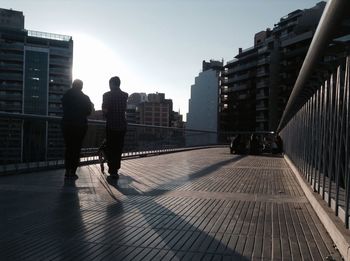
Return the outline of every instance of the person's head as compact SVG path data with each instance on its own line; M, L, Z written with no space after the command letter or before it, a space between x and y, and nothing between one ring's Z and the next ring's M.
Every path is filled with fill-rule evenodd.
M72 88L75 89L77 89L81 91L83 87L83 81L79 79L75 79L72 84Z
M113 76L115 77L110 78L109 82L110 88L110 90L118 90L120 87L120 78L117 76Z

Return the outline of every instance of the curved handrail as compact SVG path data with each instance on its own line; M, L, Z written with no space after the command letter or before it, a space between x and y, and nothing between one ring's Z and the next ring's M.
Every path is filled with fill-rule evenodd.
M281 131L281 130L295 113L298 105L305 102L308 97L302 97L303 92L308 91L305 89L305 85L318 61L321 57L325 49L331 40L336 30L346 13L349 7L349 0L329 0L326 6L319 23L300 71L280 121L277 129L277 133Z

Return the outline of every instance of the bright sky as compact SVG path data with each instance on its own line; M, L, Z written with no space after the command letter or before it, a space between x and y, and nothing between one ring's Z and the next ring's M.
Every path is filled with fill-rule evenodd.
M25 16L25 29L69 35L73 37L74 47L73 78L81 78L84 82L84 92L89 95L96 109L100 109L103 93L109 90L108 81L111 76L118 75L121 79L121 89L129 93L138 92L154 93L159 92L165 93L166 98L173 100L174 108L186 117L190 95L190 88L201 69L202 61L211 59L229 61L236 55L240 46L244 49L252 46L255 33L273 26L280 18L297 9L311 8L319 1L313 0L152 0L0 0L0 7L22 11Z

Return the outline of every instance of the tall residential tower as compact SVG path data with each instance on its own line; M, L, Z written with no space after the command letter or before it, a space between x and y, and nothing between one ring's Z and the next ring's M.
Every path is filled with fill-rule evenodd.
M72 79L73 40L70 36L26 30L24 26L24 17L22 12L4 9L0 9L0 111L24 114L62 116L61 99L64 92L70 88ZM62 152L63 146L60 133L59 124L49 124L39 121L27 120L23 122L0 122L0 131L7 135L1 135L0 146L0 162L4 162L5 158L7 162L16 161L37 161L57 158Z
M308 49L325 6L325 2L320 2L311 8L303 10L296 10L281 18L279 22L275 24L273 29L268 29L255 34L253 46L244 50L240 49L234 60L227 62L221 74L220 123L220 129L223 131L267 131L276 129Z

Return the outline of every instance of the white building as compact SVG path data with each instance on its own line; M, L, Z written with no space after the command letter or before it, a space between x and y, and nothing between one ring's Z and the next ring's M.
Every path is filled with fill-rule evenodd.
M195 78L195 82L191 87L191 96L189 102L189 111L187 115L187 120L186 129L216 132L218 131L218 111L219 89L219 73L223 66L223 62L210 60L210 62L203 61L203 71ZM217 134L213 133L188 132L187 141L187 145L200 145L213 144L217 143Z

